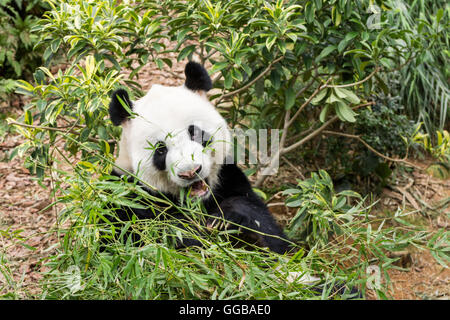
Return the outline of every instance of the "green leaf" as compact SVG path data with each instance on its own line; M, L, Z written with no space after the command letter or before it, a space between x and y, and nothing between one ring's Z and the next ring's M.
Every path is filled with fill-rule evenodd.
M22 241L21 241L16 242L20 245L21 245L29 250L34 251L36 250L36 247L31 246Z
M322 110L320 114L319 118L322 123L324 123L328 113L329 109L329 106L331 105L326 105Z
M224 74L224 86L226 89L230 89L232 86L233 82L233 78L231 72L228 72Z
M291 86L289 88L285 90L285 109L287 110L291 109L294 105L296 100L296 93Z
M315 60L317 64L321 60L326 57L337 48L335 45L330 45L332 46L325 47L321 52L317 58Z
M244 81L243 80L243 77L241 72L237 69L231 69L231 73L233 78L234 79L240 82Z
M86 73L86 77L87 79L91 79L96 70L96 66L94 57L93 56L89 56L86 58L85 69Z
M438 24L442 18L444 14L444 9L442 8L440 8L437 13L436 16L436 23Z
M306 6L305 7L305 13L306 19L308 23L312 23L314 22L315 12L315 7L312 2L308 2Z
M296 34L294 33L289 33L285 35L287 36L287 37L291 39L294 43L296 42L298 38Z
M343 40L341 40L338 46L338 49L339 53L342 53L345 48L347 47L348 43L358 35L358 32L355 31L347 33Z
M156 60L155 58L155 62L158 68L161 70L164 68L164 63L161 59L157 58Z
M352 91L342 88L334 88L334 91L339 98L344 99L350 102L350 103L357 104L361 101L360 100Z
M337 96L332 93L327 99L326 102L327 104L331 104L337 102L341 102L342 100Z
M25 124L27 124L32 125L33 123L33 117L30 110L27 110L25 113L24 120Z
M277 39L276 36L271 36L266 39L266 47L269 52Z
M24 80L17 80L17 87L23 90L24 91L20 91L28 94L32 94L34 90L33 84L32 86L29 82L28 82Z
M226 61L222 61L224 62L217 62L209 69L209 73L212 74L216 73L217 72L222 70L228 66L230 64Z
M289 207L297 207L301 206L304 200L300 198L301 199L298 199L291 201L286 202L286 206Z
M299 189L289 188L291 189L287 189L282 192L282 195L291 195L300 193L303 192Z
M46 61L51 57L53 53L52 51L52 47L50 46L48 47L47 47L43 54L43 60Z
M187 46L181 50L177 58L177 61L179 61L183 60L190 55L195 51L196 45L191 45Z
M342 16L338 10L334 10L336 9L336 6L334 6L332 10L333 20L335 24L335 26L339 26L340 22L341 24Z
M328 91L326 88L325 90L321 90L311 101L311 104L316 105L321 101L322 101L324 97L325 97L328 92Z
M361 195L354 191L350 190L345 190L340 192L339 191L338 195L343 196L352 197L362 199Z
M55 79L52 73L46 68L41 66L41 67L38 68L43 71L47 76L53 80L55 80Z
M344 197L333 197L333 199L334 201L332 202L333 206L333 210L338 210L342 208L347 202L347 199Z
M338 101L335 105L336 113L338 116L340 120L345 121L351 122L355 122L356 120L355 116L356 114L347 104L342 101Z
M268 198L266 193L260 189L256 188L253 188L253 191L265 201L268 199L266 198Z
M62 39L58 38L53 41L52 42L50 48L51 46L51 50L54 54L55 53L58 51L61 41L61 40Z

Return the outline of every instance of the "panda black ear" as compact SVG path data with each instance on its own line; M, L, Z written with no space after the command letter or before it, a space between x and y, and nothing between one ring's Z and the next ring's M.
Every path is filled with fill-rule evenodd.
M205 68L200 64L193 61L189 61L185 68L185 73L186 77L185 86L189 89L195 91L199 91L199 90L207 92L212 88L212 82Z
M126 120L127 120L130 114L127 110L122 104L121 99L125 103L129 110L132 110L132 103L129 97L128 92L124 89L118 89L112 93L111 97L111 101L109 105L109 110L110 118L113 124L117 126L121 124Z

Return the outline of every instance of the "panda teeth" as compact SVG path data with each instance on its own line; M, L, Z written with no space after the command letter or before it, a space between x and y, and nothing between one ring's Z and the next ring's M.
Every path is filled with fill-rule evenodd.
M206 194L208 190L207 184L202 181L195 181L191 186L191 196L202 196Z

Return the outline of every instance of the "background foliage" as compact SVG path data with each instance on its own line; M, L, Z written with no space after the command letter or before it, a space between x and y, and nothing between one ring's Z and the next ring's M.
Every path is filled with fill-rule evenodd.
M35 0L31 1L11 0L2 0L0 3L0 100L5 99L6 95L14 92L15 84L13 79L30 79L35 69L42 64L42 52L38 50L33 50L34 45L38 42L38 35L30 32L45 11L49 8L44 2Z
M442 131L448 125L449 113L448 109L450 93L449 86L450 69L448 62L450 57L448 32L449 22L449 4L445 1L425 1L403 1L391 2L396 5L399 15L398 19L389 21L401 28L411 31L413 35L421 33L427 36L420 40L423 50L411 56L411 62L399 71L399 75L397 87L402 103L411 117L424 123L426 132L432 136L433 140L437 138L436 131Z

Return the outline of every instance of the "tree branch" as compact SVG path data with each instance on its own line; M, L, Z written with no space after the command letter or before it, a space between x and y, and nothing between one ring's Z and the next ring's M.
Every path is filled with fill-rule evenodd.
M317 129L301 140L295 143L288 147L283 149L281 153L282 155L293 150L294 149L302 145L308 141L315 137L319 134L326 128L340 118L338 116L334 116ZM355 110L362 107L372 105L376 103L372 101L373 102L370 102L358 105L352 108L352 110Z
M388 156L384 155L375 149L371 146L364 140L358 135L349 134L347 133L343 133L332 131L324 130L323 133L333 135L345 137L354 139L358 140L361 143L368 149L374 153L378 156L386 160L393 162L398 162L403 163L414 168L422 170L423 169L407 161L408 152L407 152L405 157L401 159L397 158L392 158Z
M348 84L336 85L328 85L328 87L333 88L343 88L355 86L359 85L367 81L372 77L379 71L381 70L381 67L376 67L368 76L361 80L357 82Z
M332 80L332 77L330 77L323 85L318 87L308 99L302 104L294 115L289 121L288 123L288 127L292 125L292 124L295 120L300 114L303 110L312 100L317 94L328 87L328 83ZM305 86L304 90L306 88ZM310 86L312 83L309 85Z
M220 97L217 102L216 105L221 102L224 98L227 98L237 94L247 89L255 83L265 75L271 70L274 64L275 64L284 58L284 56L280 56L269 64L267 68L251 81L242 87L234 91L223 94Z

